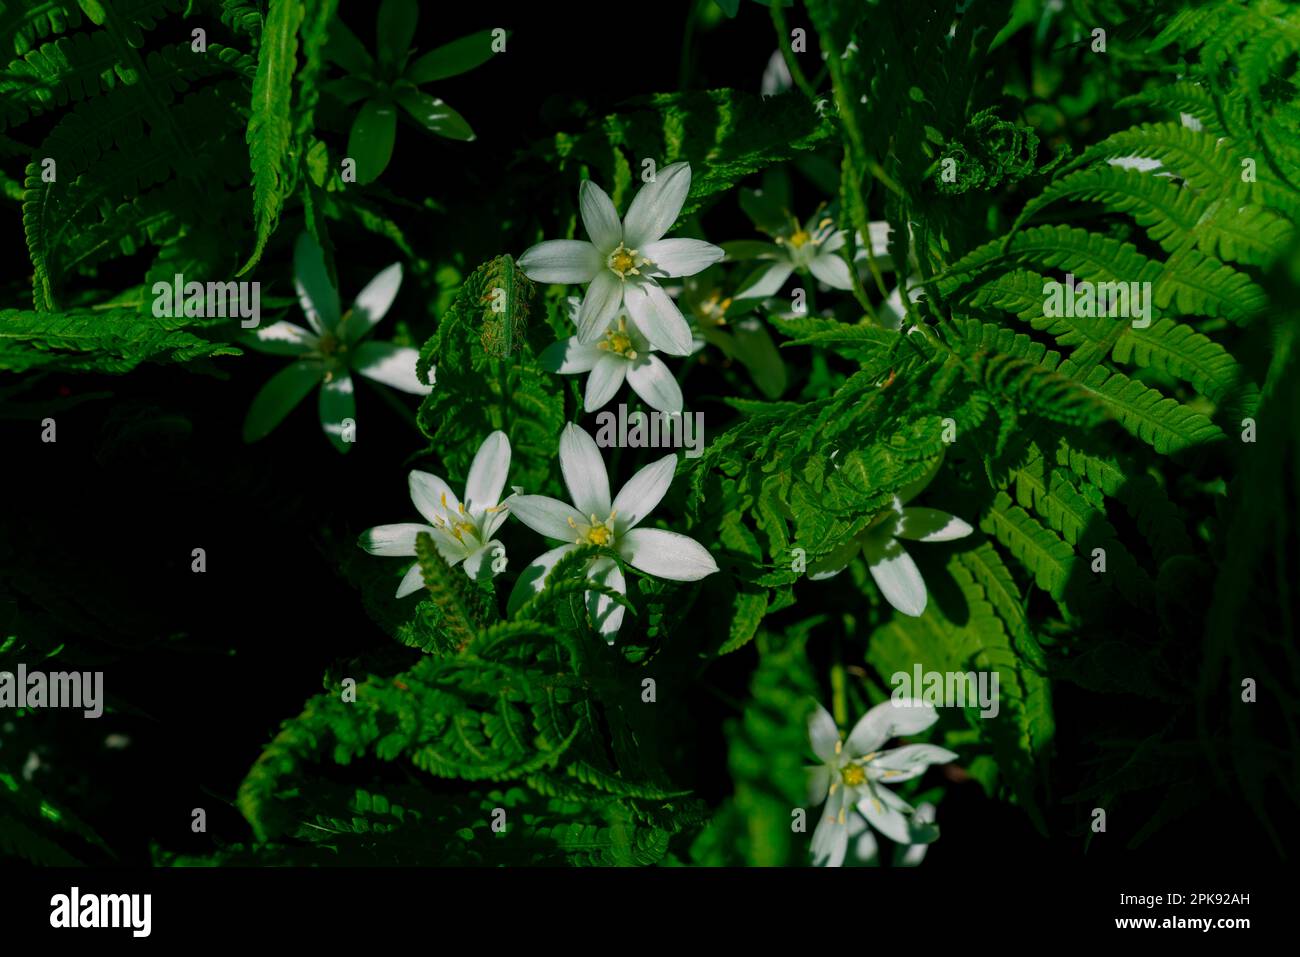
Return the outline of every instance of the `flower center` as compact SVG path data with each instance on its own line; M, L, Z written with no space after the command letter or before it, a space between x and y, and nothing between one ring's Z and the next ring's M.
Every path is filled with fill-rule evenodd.
M479 543L479 527L466 512L464 503L458 503L454 514L448 505L445 493L440 500L446 517L437 517L435 522L436 526L449 532L459 542L476 548ZM466 535L471 540L466 543Z
M860 766L851 764L842 769L841 774L845 785L851 787L855 787L863 785L866 781L866 771Z
M625 280L629 275L636 276L640 275L639 267L649 264L649 260L643 256L639 256L637 250L626 248L622 243L610 254L607 260L607 266L621 279Z
M326 332L320 338L318 342L318 349L322 356L328 357L333 355L337 351L343 351L345 348L337 337L331 332Z
M726 325L726 313L732 302L731 297L723 298L720 290L714 290L709 297L698 304L697 311L700 317L711 325Z
M611 512L608 518L601 522L594 513L590 517L590 524L584 529L570 517L568 524L578 532L578 536L575 540L576 545L590 544L602 547L612 545L614 540L614 522L616 515L616 510Z
M627 323L625 317L620 317L607 331L604 339L598 344L598 348L621 356L629 360L635 360L638 355L633 341L627 329Z
M788 242L796 248L800 248L809 242L812 238L811 234L803 229L799 229L790 236Z

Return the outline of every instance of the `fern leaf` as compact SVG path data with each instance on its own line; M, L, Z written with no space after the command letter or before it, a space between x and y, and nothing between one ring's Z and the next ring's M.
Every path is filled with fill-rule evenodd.
M1112 356L1116 362L1161 369L1192 384L1199 392L1216 402L1222 401L1239 386L1243 375L1242 367L1222 346L1185 324L1166 318L1145 329L1127 327L1114 346Z
M259 49L257 74L253 84L251 107L246 138L253 177L253 208L255 224L254 248L239 274L246 273L258 262L268 240L278 224L279 216L293 181L291 146L294 131L291 110L292 94L298 44L298 30L304 16L303 5L297 0L271 0Z
M1112 373L1103 367L1095 367L1083 382L1097 393L1119 422L1132 434L1151 445L1161 454L1168 455L1222 439L1224 434L1208 417L1118 372Z
M1071 577L1076 559L1073 551L1068 544L1039 523L1022 508L1015 505L1005 492L999 492L991 508L981 522L981 530L998 540L1020 561L1033 576L1037 585L1058 601L1063 598Z
M45 367L62 369L123 373L146 361L186 362L202 358L240 355L242 350L224 343L209 341L186 329L195 321L184 317L170 318L130 314L120 308L101 312L85 311L50 313L0 309L0 371L19 372Z

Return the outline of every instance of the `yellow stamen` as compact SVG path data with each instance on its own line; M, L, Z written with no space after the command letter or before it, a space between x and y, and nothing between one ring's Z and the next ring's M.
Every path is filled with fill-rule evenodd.
M629 360L635 360L638 354L631 336L628 332L625 318L620 317L617 322L606 331L604 339L598 343L598 348L621 356Z
M640 275L639 267L649 264L649 260L645 257L638 255L638 251L634 249L629 249L621 243L607 258L607 266L621 279L626 279L628 275L636 276Z

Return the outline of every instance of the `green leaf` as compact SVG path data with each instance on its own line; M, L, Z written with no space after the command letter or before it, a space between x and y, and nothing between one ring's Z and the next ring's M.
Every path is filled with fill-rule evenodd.
M405 79L418 86L465 73L492 58L493 30L485 30L450 42L433 50L414 61L406 71Z
M372 99L365 102L352 125L348 142L348 156L356 162L357 182L364 184L371 183L381 175L389 163L393 151L396 129L396 106L392 101L381 99Z
M321 382L323 370L319 362L312 361L299 361L291 364L274 375L262 388L255 397L246 416L243 428L243 437L246 442L256 441L268 435Z
M476 137L468 123L453 109L441 100L418 91L410 90L399 94L398 101L408 114L430 132L448 138L472 142Z
M280 213L292 188L294 176L294 159L290 154L293 131L291 108L299 27L303 19L303 8L299 0L271 0L259 50L257 74L253 84L250 114L246 137L253 176L255 235L254 249L239 274L246 273L256 265L279 220Z
M183 317L172 318L135 314L119 308L100 311L38 312L18 310L0 310L0 371L23 372L44 368L71 371L94 371L118 374L131 371L144 362L185 362L212 357L241 355L241 350L226 343L209 341L192 330L196 320Z
M382 0L378 14L377 31L380 58L381 62L396 63L405 55L413 39L419 15L419 9L415 0Z

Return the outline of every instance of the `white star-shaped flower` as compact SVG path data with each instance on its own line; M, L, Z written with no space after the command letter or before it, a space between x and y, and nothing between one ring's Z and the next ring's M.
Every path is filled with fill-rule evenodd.
M670 454L639 470L611 501L608 474L597 445L587 432L571 422L561 435L559 453L562 474L573 504L538 495L515 494L510 501L511 512L523 523L545 537L567 542L542 554L524 569L508 601L511 614L544 585L547 573L566 554L579 545L590 544L611 548L632 567L657 578L676 581L696 581L719 570L710 553L692 538L672 531L636 527L661 500L671 484L677 463L677 454ZM611 642L622 624L625 608L603 594L593 591L585 593L587 610L595 628ZM625 595L627 582L614 559L597 556L588 566L587 578Z
M683 405L682 391L672 372L653 352L654 348L631 322L625 310L620 310L600 341L586 344L575 336L551 345L540 356L541 365L549 371L565 374L589 373L584 396L584 411L597 411L614 397L625 380L650 407L662 412L680 412ZM571 314L575 315L580 307L578 299L570 297Z
M689 325L657 280L664 277L691 276L723 258L723 249L702 240L662 238L679 215L690 188L691 174L689 164L682 162L667 166L638 191L621 223L610 197L590 179L582 183L579 193L580 213L590 240L550 240L532 246L519 258L519 265L530 279L545 283L589 283L577 319L579 341L592 344L604 335L623 307L641 334L659 350L672 355L688 355L692 346Z
M877 831L901 845L927 844L938 838L938 830L929 820L917 820L910 805L885 786L917 778L931 765L954 761L958 754L931 744L913 744L882 751L880 747L892 738L919 733L938 721L937 710L917 699L889 700L870 709L843 741L832 716L818 704L808 720L810 747L822 763L808 768L808 797L811 805L826 804L811 842L814 865L837 867L844 862L850 838L858 831L850 816L855 810Z
M467 480L464 501L459 500L441 478L426 472L413 470L408 478L412 503L429 524L401 523L371 528L360 536L358 545L371 554L383 556L414 556L417 534L428 533L441 556L452 566L462 563L466 574L472 578L483 578L504 570L505 548L492 537L508 515L510 500L500 501L511 459L510 443L504 432L495 431L486 438L475 455ZM418 591L424 584L418 562L408 570L396 593L399 598Z
M361 342L388 311L401 285L402 265L392 264L377 275L363 288L347 312L341 312L339 293L329 280L320 246L305 232L296 241L294 259L295 289L311 330L283 320L259 328L246 340L250 347L268 353L295 356L296 361L271 378L255 397L244 422L244 439L250 442L266 437L319 383L321 387L319 406L320 421L328 438L341 453L350 450L350 441L345 432L345 422L354 419L356 407L352 371L406 393L429 394L433 386L420 381L416 374L418 350L385 342Z
M891 507L875 518L864 530L809 566L809 577L814 580L830 578L842 571L860 550L867 562L872 576L887 601L901 613L914 617L923 614L928 600L925 582L915 563L900 543L899 539L927 542L940 542L962 538L974 531L968 523L948 513L929 508L904 506L928 485L938 470L937 464L922 479L903 489L895 497Z
M753 259L770 261L768 265L756 273L734 295L735 299L758 299L776 295L794 272L812 275L829 287L840 290L853 290L853 281L848 265L840 251L847 242L847 230L836 229L832 218L815 215L803 226L791 217L791 225L774 237L775 243L747 242L727 244L728 257L738 260ZM863 261L870 255L888 269L888 221L869 222L870 246L869 251L858 234L856 260Z

